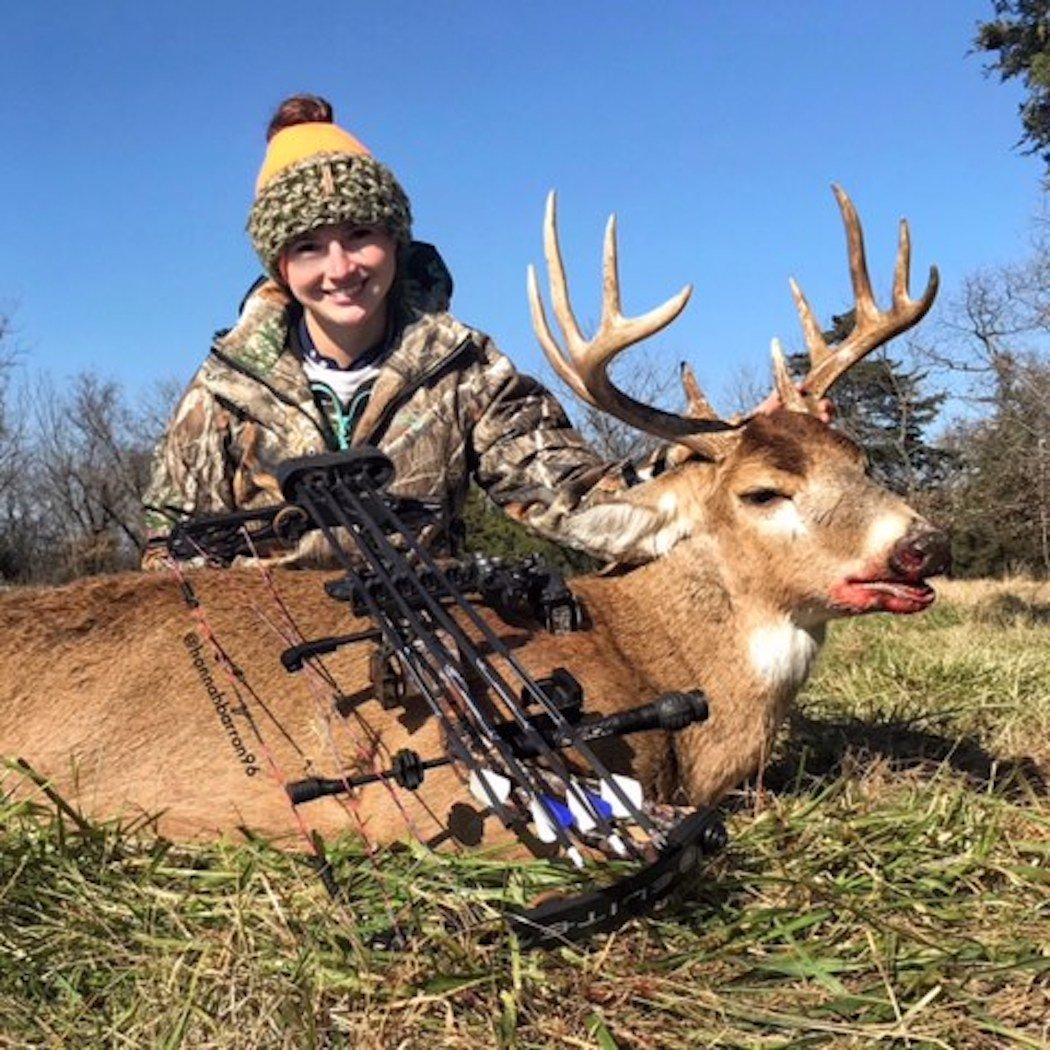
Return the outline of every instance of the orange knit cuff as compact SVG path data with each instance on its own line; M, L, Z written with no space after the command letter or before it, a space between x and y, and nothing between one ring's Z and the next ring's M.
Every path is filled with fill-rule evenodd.
M283 128L270 141L263 164L257 177L255 191L257 196L270 180L286 168L313 155L321 153L331 153L369 156L370 152L359 140L341 128L331 123L307 122Z

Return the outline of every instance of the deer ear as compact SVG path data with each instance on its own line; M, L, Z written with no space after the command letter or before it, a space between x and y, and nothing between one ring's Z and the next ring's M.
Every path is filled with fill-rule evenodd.
M686 471L675 471L644 484L607 494L597 493L580 508L568 511L558 524L558 531L580 547L616 564L641 564L655 559L667 553L679 542L692 534L697 523L695 513L690 512L695 503L686 492Z
M573 530L602 540L600 546L606 556L618 563L634 564L647 562L665 554L680 540L691 533L692 525L675 513L671 514L624 499L613 499L574 515Z

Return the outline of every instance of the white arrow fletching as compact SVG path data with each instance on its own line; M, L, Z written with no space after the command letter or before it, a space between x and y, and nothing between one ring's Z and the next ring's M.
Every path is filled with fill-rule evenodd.
M567 804L579 831L585 834L593 830L597 825L590 807L586 800L581 787L577 782L573 781L566 795Z
M576 846L571 846L566 850L566 855L575 867L582 870L584 867L584 860Z
M471 770L468 780L468 787L472 795L485 805L490 807L493 795L500 804L504 804L510 795L512 784L508 778L491 770ZM487 792L485 785L489 788Z
M612 851L621 857L627 856L627 849L623 841L618 834L614 833L608 836L607 841Z
M549 843L557 840L557 835L554 824L544 808L538 799L533 799L530 805L530 812L535 825L537 838L544 843Z
M643 801L643 794L641 784L633 778L619 774L612 774L612 779L636 811L640 809ZM600 786L600 795L612 808L613 816L618 819L623 819L631 817L631 811L620 799L619 795L613 788L609 781L603 780Z

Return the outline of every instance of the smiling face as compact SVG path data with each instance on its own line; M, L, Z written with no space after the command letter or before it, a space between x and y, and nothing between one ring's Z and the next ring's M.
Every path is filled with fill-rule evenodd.
M906 613L922 611L935 597L925 578L947 568L947 539L900 499L867 476L865 454L850 440L817 419L797 413L781 411L753 420L742 434L738 445L719 468L716 498L718 528L727 550L735 548L742 556L726 559L738 567L739 583L751 593L763 593L778 607L817 622L840 616L875 611Z
M386 300L394 281L396 266L396 241L386 230L378 227L342 224L318 228L293 240L283 252L280 263L282 277L295 298L302 304L308 315L332 339L340 343L340 336L366 334L365 345L381 337L384 329Z

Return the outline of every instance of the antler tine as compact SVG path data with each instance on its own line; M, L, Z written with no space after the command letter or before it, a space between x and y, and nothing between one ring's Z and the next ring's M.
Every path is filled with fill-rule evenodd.
M816 366L829 356L831 352L824 338L819 324L806 297L794 278L789 278L789 283L802 326L810 358L811 366Z
M680 377L686 396L686 410L688 417L696 419L719 419L718 415L704 394L690 365L683 361L680 365Z
M544 250L550 276L550 286L554 315L562 331L573 365L580 348L585 341L571 307L566 276L557 232L556 217L556 195L553 191L548 195L545 213L544 228Z
M548 359L556 373L577 396L586 403L596 407L594 400L563 357L560 349L550 330L540 292L535 268L531 264L527 271L527 289L531 316L534 330Z
M553 311L566 343L564 352L558 345L549 328L534 268L529 268L528 291L534 327L541 344L557 374L585 402L645 432L681 444L709 458L721 455L710 435L732 429L738 424L719 420L712 412L703 418L688 418L642 404L613 385L607 371L609 363L619 352L666 327L682 312L692 292L689 285L664 303L639 317L625 317L621 311L615 217L611 217L606 228L603 252L603 294L601 322L593 338L585 340L572 312L563 262L557 235L555 196L553 192L548 196L544 227L544 241Z
M854 294L857 323L859 326L862 318L876 320L879 314L872 289L867 263L862 230L858 214L850 198L837 184L833 184L832 189L839 205L846 231L850 274Z
M874 299L867 265L860 221L852 201L839 186L833 185L846 229L850 271L855 300L855 321L853 330L842 343L832 349L827 348L806 299L792 282L793 291L810 351L811 367L802 385L809 406L815 404L846 371L872 351L918 323L931 307L938 291L939 277L936 266L931 266L927 287L919 301L909 297L910 237L906 221L901 223L897 258L895 267L891 309L881 312Z
M618 245L616 233L617 224L615 212L607 219L603 242L603 282L602 327L614 324L623 320L619 282Z
M782 348L778 339L773 338L771 342L771 352L773 363L775 387L783 406L789 410L801 412L807 411L805 399L796 386L790 374Z
M573 347L583 343L583 337L575 320L568 297L567 282L556 229L556 194L552 190L547 197L544 222L544 248L550 281L552 301L556 318L566 340L570 355L573 359L572 364L566 361L557 342L551 333L539 288L535 268L529 265L527 278L529 303L534 329L547 357L558 376L586 403L598 408L590 393L577 375Z
M896 262L892 295L894 304L907 301L909 292L911 251L910 232L907 220L902 218L899 227L898 253Z
M604 364L612 359L619 352L659 331L671 323L683 310L691 294L691 286L687 286L664 303L642 315L630 318L622 314L619 278L617 228L616 215L611 214L606 225L603 247L603 289L602 320L594 339L586 350L589 363Z

